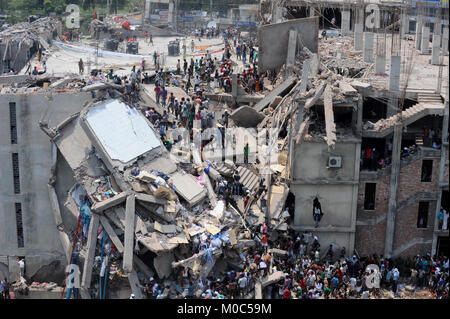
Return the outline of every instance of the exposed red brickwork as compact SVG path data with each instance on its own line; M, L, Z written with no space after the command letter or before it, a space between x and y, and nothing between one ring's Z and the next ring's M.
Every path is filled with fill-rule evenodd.
M360 255L367 255L376 253L379 254L383 254L385 246L384 247L385 240L386 220L376 225L370 226L356 226L355 245L356 249Z
M406 245L415 240L421 238L428 240L432 240L433 236L434 219L435 213L436 201L430 202L428 215L427 228L417 228L417 222L418 214L419 202L415 202L415 203L399 211L396 217L396 224L394 236L394 241L393 250L396 250L404 245ZM431 251L431 243L429 247Z
M400 203L405 200L409 198L418 192L437 192L439 173L440 158L424 158L427 159L433 160L432 177L431 182L421 182L422 160L418 160L409 164L401 169L400 172L398 194L397 193L398 198L397 203Z
M386 221L385 217L388 210L389 197L390 175L388 175L376 180L376 196L375 211L363 211L364 200L365 182L361 182L359 186L358 197L358 209L357 220L363 221L383 218L381 222L376 225L370 226L357 226L355 238L355 247L361 255L377 253L377 254L384 254L384 249ZM401 209L397 212L393 247L394 251L412 241L418 239L432 240L436 201L430 201L428 219L428 225L427 229L417 229L417 222L419 199ZM400 173L397 204L399 204L420 192L437 193L438 187L439 170L440 158L424 158L433 160L433 169L431 182L421 182L422 159L415 161L406 166L401 168ZM431 243L429 244L417 244L404 251L401 255L416 254L422 251L430 252L431 248Z

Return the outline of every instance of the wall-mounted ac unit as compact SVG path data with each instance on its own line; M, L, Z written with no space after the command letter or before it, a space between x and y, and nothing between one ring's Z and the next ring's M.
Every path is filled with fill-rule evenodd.
M328 167L331 168L340 168L342 165L342 157L338 156L330 156L328 162Z

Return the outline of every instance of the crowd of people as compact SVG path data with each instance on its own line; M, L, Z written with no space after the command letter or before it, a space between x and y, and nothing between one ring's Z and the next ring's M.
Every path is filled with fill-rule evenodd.
M310 233L299 233L292 231L271 243L267 225L263 224L255 238L256 245L241 253L240 257L244 265L242 271L231 270L221 277L214 274L214 269L207 278L188 278L184 269L177 274L173 281L160 281L152 277L144 281L142 288L148 298L183 298L220 299L253 298L256 282L264 282L268 275L283 271L285 277L264 287L262 297L269 299L363 299L384 298L384 291L389 291L392 297L401 297L398 284L413 286L414 290L427 289L435 299L448 299L449 281L449 259L445 256L418 255L410 259L408 265L396 265L394 260L376 254L359 258L356 254L348 258L345 247L338 249L332 244L325 248L324 254L318 239ZM281 249L284 253L270 253L269 247Z

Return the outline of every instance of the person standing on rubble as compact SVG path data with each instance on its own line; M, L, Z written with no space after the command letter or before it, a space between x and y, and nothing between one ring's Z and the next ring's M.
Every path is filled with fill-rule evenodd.
M156 83L155 88L154 88L156 100L156 104L159 105L161 93L161 88L160 88L158 83Z
M156 50L155 50L153 54L154 63L155 67L156 67L157 59L157 55L158 57ZM156 68L156 71L158 71L159 68Z
M223 121L225 128L228 128L228 124L229 114L227 110L225 110L223 116L222 115Z
M188 63L186 59L184 59L183 66L184 76L188 75L187 74Z
M165 87L163 86L161 91L162 107L165 108L166 106L166 101L168 92L167 91Z
M84 63L81 57L78 63L79 71L79 73L80 75L84 73Z
M267 209L267 194L266 187L264 184L263 189L260 198L260 209L264 214L266 207Z

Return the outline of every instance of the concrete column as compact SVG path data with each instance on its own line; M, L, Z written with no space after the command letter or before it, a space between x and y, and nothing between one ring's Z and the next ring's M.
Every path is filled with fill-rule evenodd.
M301 82L299 88L299 92L301 93L306 92L308 80L309 80L309 76L311 72L311 63L309 59L308 59L304 61L303 65Z
M309 9L309 17L313 17L316 16L315 10L313 6L310 6Z
M350 23L351 11L347 9L348 10L345 10L341 11L341 29L342 35L349 35L350 33Z
M295 64L296 49L297 43L297 31L295 30L290 30L289 33L288 48L286 62L286 66L289 68L294 66Z
M443 31L442 38L442 50L444 55L447 56L449 52L448 47L449 35L449 31L448 27L445 27Z
M386 70L386 56L385 54L383 55L377 55L375 59L375 66L376 74L385 74Z
M395 227L396 212L397 206L397 196L399 179L400 165L401 161L400 156L401 149L402 131L402 123L397 123L394 127L393 149L390 181L388 210L386 220L385 250L384 254L386 258L390 258L392 256Z
M145 0L145 4L144 15L145 21L149 21L150 17L150 7L151 5L150 0Z
M439 185L449 181L445 177L445 169L447 160L446 156L448 148L448 134L444 133L442 135L442 143L440 164L439 171ZM436 206L434 221L434 230L432 246L432 255L436 254L439 228L438 230L438 219L437 217L440 209L442 197L442 188L440 185L438 188L438 198ZM446 132L448 132L449 118L449 105L448 94L447 94L445 103L443 120L442 127L442 132Z
M85 259L81 283L81 286L85 288L90 288L91 279L92 275L92 271L95 254L96 245L97 241L97 232L99 225L99 215L94 213L93 212L90 222L88 235L87 250L87 255Z
M423 19L422 15L418 15L417 17L416 24L416 38L415 45L417 50L419 50L421 49L422 33L422 23Z
M238 87L237 74L233 73L232 76L232 94L233 98L235 98L236 99L238 95Z
M421 54L429 55L429 44L430 28L425 26L424 25L422 29L421 44Z
M440 63L440 48L441 36L437 34L434 34L433 36L432 49L432 53L431 64L434 65L439 65Z
M363 54L364 62L371 63L373 62L373 54L374 40L374 36L373 32L364 32L364 47Z
M123 259L123 268L124 272L129 274L133 269L132 267L133 263L134 240L135 230L135 196L136 195L132 194L127 197L126 203L125 220L124 248Z
M363 50L363 24L361 23L357 23L359 24L355 24L354 41L354 48L356 51L360 51Z
M355 148L354 175L353 180L358 181L358 183L353 186L352 198L352 202L351 209L352 209L351 216L351 229L349 241L349 245L347 253L347 256L352 256L355 248L355 240L357 209L358 198L359 176L360 167L361 147L361 143L357 143ZM359 109L358 112L359 114Z
M389 79L389 90L392 91L399 91L400 87L400 79L401 61L401 57L399 56L391 56L390 74Z
M404 39L406 34L410 33L409 32L409 16L405 11L403 14L402 12L401 29L401 35L402 39Z
M168 15L168 24L173 27L174 21L174 2L172 1L169 2Z

